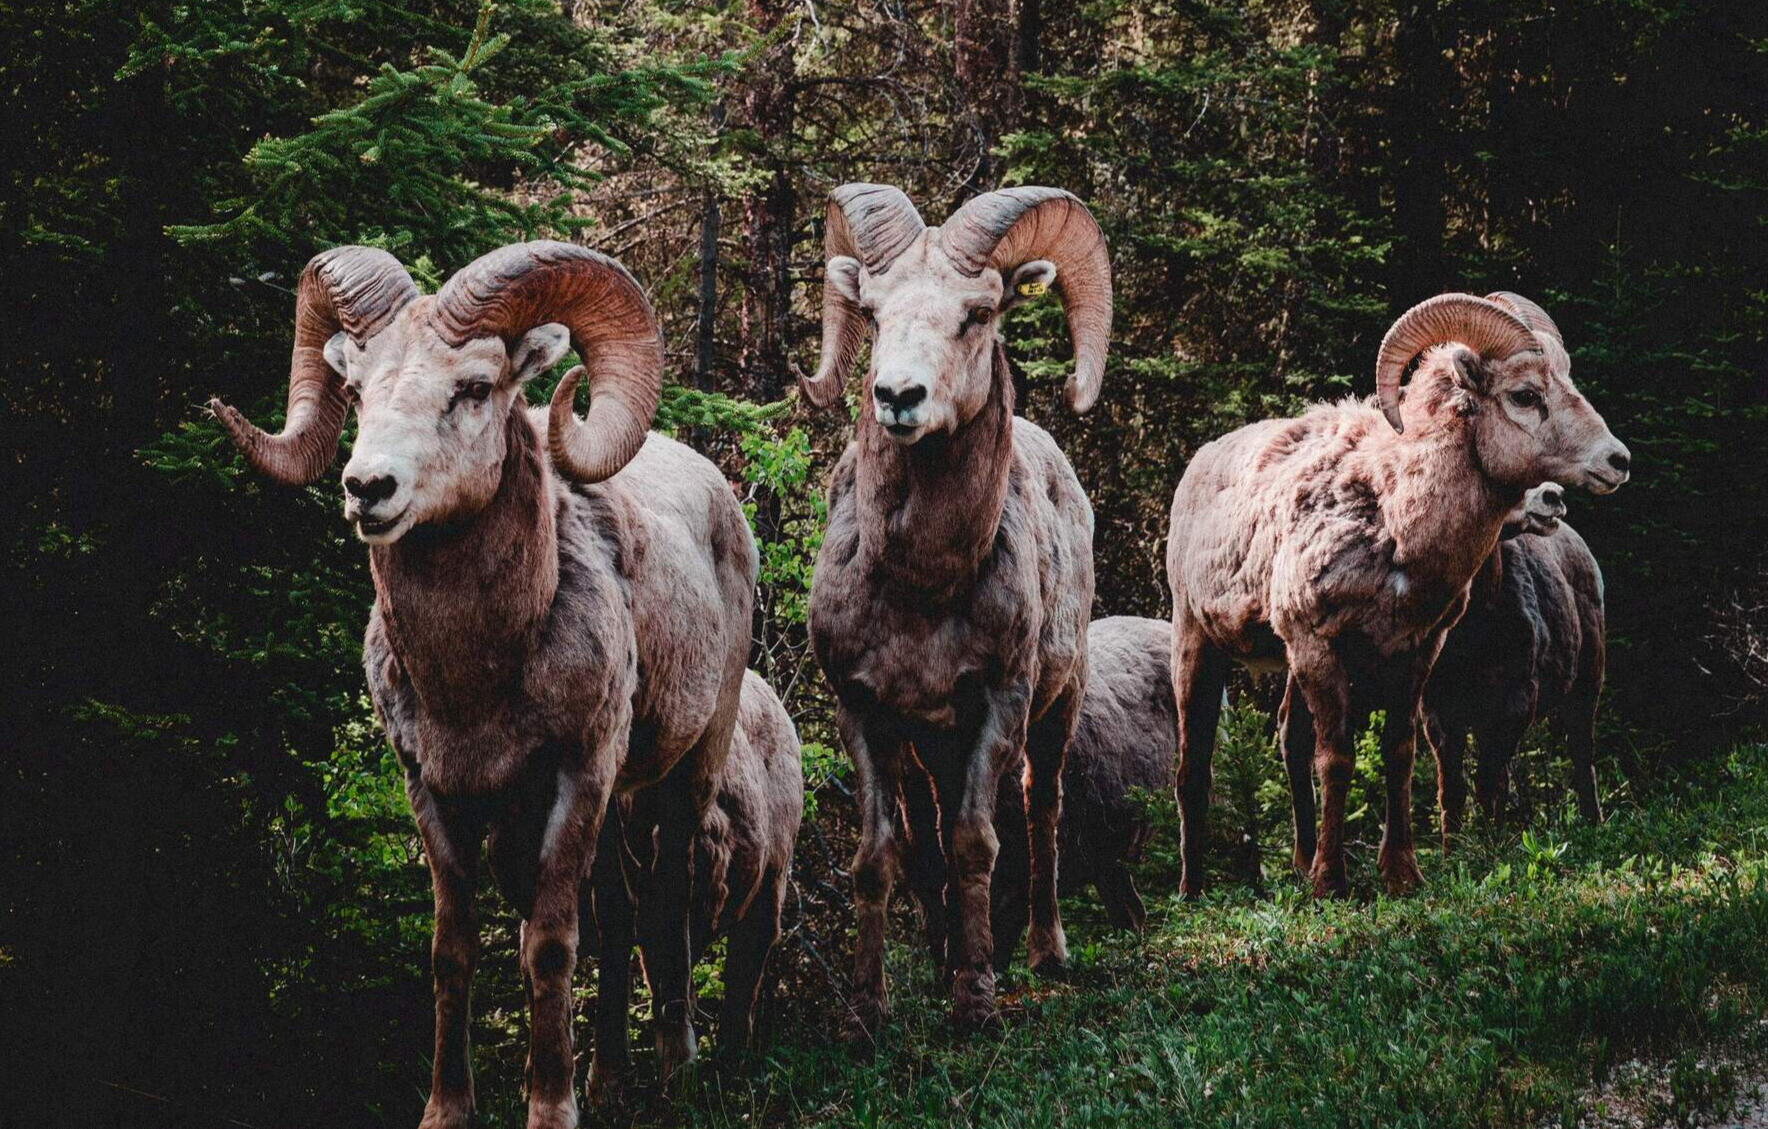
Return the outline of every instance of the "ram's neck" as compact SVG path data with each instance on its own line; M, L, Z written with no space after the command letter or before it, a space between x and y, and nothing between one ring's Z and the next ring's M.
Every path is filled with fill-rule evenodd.
M1382 510L1395 544L1395 563L1417 579L1458 591L1466 586L1494 556L1505 519L1520 500L1520 493L1493 484L1480 467L1463 419L1443 419L1440 426L1394 440L1386 456L1387 484Z
M370 556L378 603L391 644L428 713L470 722L517 683L557 590L559 563L554 509L544 456L534 429L520 409L512 411L506 424L507 451L497 494L480 513L452 525L416 528L392 545L373 547Z
M992 551L1003 510L1013 458L1013 385L1004 349L998 342L993 353L990 396L981 410L952 434L929 437L908 448L895 444L870 412L862 412L858 428L859 458L855 476L859 505L868 516L862 527L859 550L890 583L935 597L949 597L969 587Z

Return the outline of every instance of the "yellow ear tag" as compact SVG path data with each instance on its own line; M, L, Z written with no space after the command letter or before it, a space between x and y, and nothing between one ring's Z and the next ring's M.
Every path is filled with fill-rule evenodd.
M1048 284L1037 281L1028 281L1019 284L1016 289L1021 297L1032 298L1041 296L1048 291Z

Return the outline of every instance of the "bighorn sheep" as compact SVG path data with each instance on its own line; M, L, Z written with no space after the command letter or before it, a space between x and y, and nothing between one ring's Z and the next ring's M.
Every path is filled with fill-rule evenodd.
M1093 622L1088 629L1088 680L1062 774L1063 804L1059 831L1060 893L1073 896L1089 884L1096 887L1112 926L1142 932L1146 911L1129 870L1151 834L1152 824L1136 791L1162 796L1172 788L1176 742L1176 726L1170 672L1171 628L1166 621L1135 617L1110 617ZM1003 776L996 812L996 831L1002 843L993 885L995 966L998 971L1008 965L1028 918L1024 886L1027 864L1023 810L1011 794L1023 765L1012 765Z
M355 404L360 431L343 474L345 513L368 548L376 595L363 655L376 710L399 757L433 877L436 1021L432 1087L422 1126L464 1126L474 1105L468 1037L469 985L479 946L472 901L482 838L489 828L491 865L499 886L525 919L520 948L532 1025L528 1071L530 1128L576 1125L569 989L578 946L579 899L609 796L653 787L660 826L656 867L646 876L641 929L656 994L658 1048L667 1073L693 1055L688 921L692 841L730 745L747 654L757 554L738 502L714 465L682 445L646 431L658 401L663 361L658 325L639 287L616 261L568 243L538 242L505 247L472 262L432 297L422 297L397 259L371 247L341 247L315 257L300 279L286 429L272 437L217 400L211 407L253 467L284 484L311 483L333 459L349 406ZM549 415L523 410L521 387L571 348L590 365L591 411L581 422L571 407L585 368L572 369L553 396Z
M1423 696L1425 731L1437 758L1440 808L1445 845L1461 827L1466 791L1462 760L1469 730L1477 741L1476 800L1489 820L1500 815L1509 765L1528 726L1538 718L1554 717L1565 739L1573 767L1573 786L1582 818L1601 820L1593 763L1595 715L1605 672L1604 597L1601 571L1583 538L1560 520L1566 509L1559 486L1549 483L1529 493L1524 510L1472 581L1467 611L1446 638Z
M1296 804L1296 859L1321 897L1346 893L1342 835L1354 735L1370 711L1383 709L1387 818L1378 864L1388 889L1402 892L1419 882L1408 818L1415 720L1426 680L1446 631L1466 607L1468 583L1493 550L1506 517L1530 488L1551 479L1606 494L1627 481L1630 455L1572 383L1563 348L1535 304L1511 295L1444 294L1410 309L1388 331L1377 356L1377 401L1321 405L1298 418L1255 422L1201 448L1186 470L1173 500L1166 565L1173 601L1173 677L1180 724L1177 784L1182 819L1183 894L1198 894L1212 750L1228 662L1288 667L1291 677L1281 713L1286 765ZM1309 750L1324 798L1316 852ZM1399 386L1406 367L1423 354L1403 400Z
M738 721L716 791L695 840L694 897L690 922L691 950L696 963L714 938L728 937L724 968L724 993L717 1036L720 1055L734 1055L748 1049L766 959L777 938L803 806L803 779L798 734L782 703L762 678L751 670L743 681ZM613 1083L626 1062L634 899L624 869L647 870L656 816L644 793L634 800L622 800L605 823L594 869L594 921L599 931L597 1017L590 1086L594 1093Z
M1093 591L1091 509L1070 465L1045 431L1013 415L1014 385L994 321L1003 309L1055 282L1063 299L1077 360L1065 393L1073 410L1089 409L1100 389L1111 317L1109 261L1104 237L1079 199L1049 188L1017 188L983 194L963 205L942 228L927 228L906 196L895 188L851 183L832 193L827 215L822 362L801 388L815 406L835 402L869 332L873 345L858 430L830 479L828 526L813 580L809 621L815 651L836 695L838 731L856 766L862 830L854 867L858 923L853 1018L858 1029L870 1031L888 1009L882 962L886 903L901 861L896 812L910 761L929 773L937 800L937 836L931 804L919 804L907 832L914 850L939 852L952 879L945 890L916 890L929 917L951 920L946 965L956 1023L968 1027L994 1020L989 882L998 846L993 824L997 780L1023 749L1028 758L1024 802L1030 814L1031 964L1052 972L1067 959L1056 901L1056 839L1062 759L1086 683L1086 631Z

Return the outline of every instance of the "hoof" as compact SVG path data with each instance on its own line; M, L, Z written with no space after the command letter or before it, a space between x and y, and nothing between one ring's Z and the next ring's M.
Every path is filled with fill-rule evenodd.
M563 1102L530 1103L525 1129L578 1129L578 1110L574 1096Z
M660 1025L656 1033L656 1046L663 1083L667 1086L673 1085L683 1069L690 1065L696 1057L696 1040L692 1024L685 1023Z
M959 1031L966 1034L1001 1028L1002 1022L998 1008L992 999L984 1001L966 1001L954 1004L951 1017L954 1027Z
M468 1129L471 1123L472 1107L441 1106L432 1099L426 1108L418 1129Z
M1063 982L1067 981L1069 969L1066 958L1052 954L1048 954L1031 965L1031 971L1041 979Z
M593 1109L605 1112L615 1111L624 1108L625 1102L623 1071L593 1058L585 1085L585 1097L588 1105Z
M1065 933L1059 923L1046 934L1040 935L1040 931L1034 929L1027 940L1027 965L1039 976L1059 975L1068 962ZM992 981L990 987L992 993Z
M861 997L850 1001L849 1013L843 1025L842 1033L843 1041L856 1050L870 1051L875 1046L875 1036L888 1014L888 1008L884 1000L879 998Z
M994 982L992 972L966 970L954 979L951 1017L954 1025L959 1031L970 1032L998 1026L1001 1020L994 996Z

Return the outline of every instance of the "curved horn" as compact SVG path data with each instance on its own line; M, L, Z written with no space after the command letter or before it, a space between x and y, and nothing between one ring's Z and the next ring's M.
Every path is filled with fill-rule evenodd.
M1483 358L1503 358L1522 352L1542 352L1537 335L1516 314L1492 301L1463 293L1451 293L1435 296L1411 308L1396 321L1385 336L1378 351L1377 390L1383 412L1397 433L1404 430L1399 410L1400 384L1405 368L1420 353L1430 346L1451 342L1463 344Z
M1057 266L1056 286L1060 292L1075 352L1075 368L1065 386L1066 403L1077 412L1086 412L1096 400L1102 381L1113 313L1110 259L1105 237L1082 201L1064 190L1040 187L1021 187L986 193L970 200L948 219L941 231L941 247L959 270L974 277L986 266L1005 272L1033 259L1048 259Z
M1531 300L1513 292L1495 292L1487 295L1488 299L1514 312L1538 337L1552 369L1560 373L1568 373L1570 369L1570 360L1561 331L1542 307Z
M418 289L397 259L383 250L361 246L341 246L319 254L309 261L298 282L295 334L283 431L274 436L254 426L238 411L215 397L208 405L253 468L282 484L305 485L319 478L334 457L348 410L342 378L325 362L323 347L340 330L349 334L359 347L390 323L399 310L418 296Z
M1502 291L1488 294L1486 299L1509 309L1534 331L1547 335L1563 345L1564 341L1563 335L1552 319L1541 306L1529 299L1513 292Z
M572 395L585 369L579 367L554 391L547 438L552 459L564 475L581 482L599 482L615 474L639 452L659 402L664 361L661 333L653 311L637 281L617 261L587 248L552 240L510 245L480 257L454 275L439 292L436 302L437 327L452 346L477 337L499 336L509 345L536 326L557 322L568 327L574 349L587 367L591 401L588 417L579 422L572 408Z
M825 261L838 255L857 258L871 274L881 274L926 228L910 199L895 187L852 182L835 189L829 196L825 229ZM799 378L802 392L815 407L826 407L838 397L866 336L866 319L838 288L825 282L823 295L821 357L815 376Z

